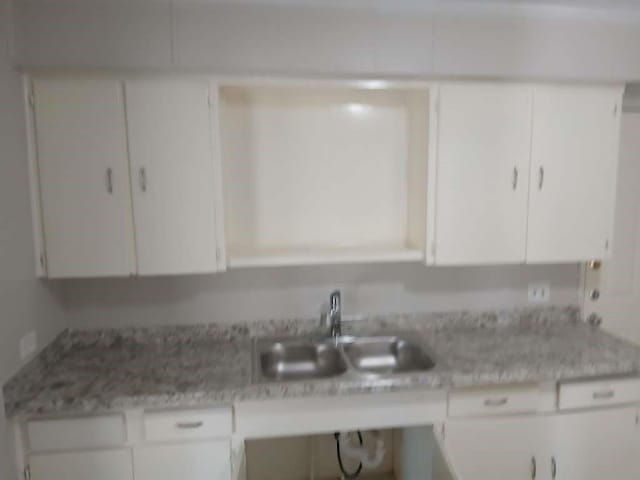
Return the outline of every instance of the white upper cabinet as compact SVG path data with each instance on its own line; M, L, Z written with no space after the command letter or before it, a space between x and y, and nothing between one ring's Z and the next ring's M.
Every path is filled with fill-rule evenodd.
M525 258L525 246L531 129L532 90L524 86L493 84L460 84L441 84L439 91L437 135L437 158L431 164L437 177L435 204L436 209L433 256L430 262L439 265L503 263L523 263Z
M534 104L527 256L527 262L566 262L608 257L612 241L622 93L621 87L537 86L535 90Z
M126 81L126 103L134 212L138 271L139 275L151 275L213 272L217 270L216 250L215 187L214 162L209 83L205 80L167 81Z
M612 240L622 87L536 86L501 84L445 84L440 87L437 121L432 124L438 143L430 148L429 174L433 179L428 209L432 231L427 234L427 263L439 265L498 263L549 263L576 262L607 257Z
M215 146L210 101L209 80L161 81L138 80L124 83L116 79L79 78L41 78L34 81L34 119L41 212L48 278L176 274L216 272L218 263L216 253L216 186L219 179L215 166Z
M49 78L35 80L33 84L35 124L42 213L43 234L46 244L47 275L52 278L65 277L123 276L131 274L134 268L128 167L124 102L121 81L102 79L81 80Z
M575 262L608 257L612 242L622 86L552 86L490 82L288 82L265 84L253 81L218 86L204 76L114 78L94 75L68 76L37 76L33 82L32 188L37 250L43 245L46 275L51 278L209 273L234 267L361 262L425 262L430 265L460 265Z

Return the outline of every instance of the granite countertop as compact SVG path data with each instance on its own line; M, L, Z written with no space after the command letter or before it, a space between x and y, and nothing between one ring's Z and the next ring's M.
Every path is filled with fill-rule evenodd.
M252 373L252 338L256 336L306 335L318 333L318 320L302 320L255 322L227 326L215 325L66 331L4 386L5 411L8 417L48 414L71 414L141 408L210 406L244 400L337 395L432 388L450 388L511 383L566 380L593 376L634 374L640 370L640 348L581 322L577 307L550 308L474 313L463 312L415 315L395 315L359 318L343 322L344 333L410 332L412 339L422 345L436 361L436 366L428 372L392 375L376 379L345 377L299 382L256 383Z

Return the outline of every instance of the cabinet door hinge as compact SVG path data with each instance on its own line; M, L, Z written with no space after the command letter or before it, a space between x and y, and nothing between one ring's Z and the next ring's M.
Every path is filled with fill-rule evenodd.
M443 440L445 439L446 435L446 431L445 424L442 424L441 429L441 436Z
M39 259L40 265L43 270L46 269L46 255L44 251L43 250L40 254Z
M613 112L614 116L617 116L619 107L617 101L614 106Z
M24 479L27 480L31 480L31 474L30 467L31 466L27 465L24 470Z

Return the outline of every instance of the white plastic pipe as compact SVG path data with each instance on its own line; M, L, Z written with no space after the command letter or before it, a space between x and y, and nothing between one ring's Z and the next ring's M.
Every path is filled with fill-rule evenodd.
M375 431L373 432L369 433L375 437L375 449L371 452L366 446L354 445L352 443L352 437L346 432L341 432L340 435L341 442L340 443L341 452L344 457L356 459L358 461L363 464L363 468L370 469L376 468L383 462L386 452L383 439L379 432Z

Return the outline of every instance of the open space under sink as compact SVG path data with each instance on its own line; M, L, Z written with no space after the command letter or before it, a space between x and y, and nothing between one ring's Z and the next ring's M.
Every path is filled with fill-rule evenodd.
M336 435L332 433L249 440L245 442L247 480L271 480L275 479L294 480L310 479L321 480L336 480L346 478L342 470L360 480L451 480L455 478L437 440L437 435L432 426L340 432L340 457L338 461ZM363 462L349 451L362 448L367 460ZM349 437L351 446L347 445Z

